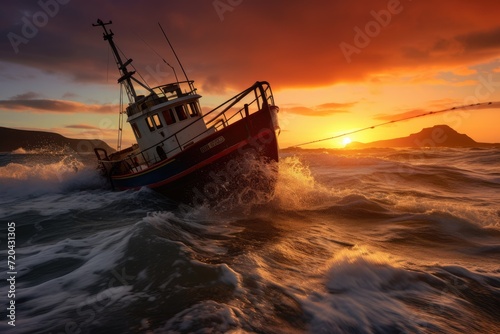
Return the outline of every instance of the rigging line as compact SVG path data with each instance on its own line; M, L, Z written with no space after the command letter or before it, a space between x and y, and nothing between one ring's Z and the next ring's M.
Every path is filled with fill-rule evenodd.
M139 82L136 78L132 77L133 80L138 83L145 88L151 91L151 88L147 81L145 79L137 69L131 62L129 65L130 66L135 70L135 71L137 75L141 78L142 82ZM129 59L121 49L117 46L116 47L117 49L125 59Z
M174 75L176 79L176 82L179 83L179 81L174 67L163 58L153 47L149 44L139 35L138 36L146 45L147 46L160 58L163 62L173 70Z
M137 75L139 76L142 81L143 85L143 87L148 89L151 93L152 91L152 89L148 82L146 80L133 64L130 64L131 67L135 70ZM138 82L139 81L135 78L134 77L134 81Z
M118 132L117 147L117 151L120 151L121 149L122 138L123 132L123 96L124 84L120 82L120 95L119 100L120 98L119 107L119 117Z
M107 50L107 59L106 63L107 67L106 76L106 82L108 85L109 81L109 64L110 58L109 56L111 47L108 47Z
M141 36L137 34L136 34L142 42L154 52L163 62L167 63L163 57L148 43L147 43L145 39Z
M147 44L146 40L139 35L137 35L141 40L147 46L166 64L169 66L172 66L154 49L148 42Z
M311 141L288 147L288 148L292 148L310 144L329 140L349 135L368 130L372 129L386 125L400 122L416 118L447 112L451 112L473 107L482 107L489 106L493 104L499 104L496 108L500 108L500 102L491 102L479 103L468 105L459 106L436 111L432 111L412 116L405 117L400 119L394 120L389 121L366 127L348 132L343 133L338 135L326 138Z
M188 77L180 60L175 51L164 30L160 23L158 21L158 24L163 34L163 35L168 43L178 63L181 68L186 79L186 81L189 81Z

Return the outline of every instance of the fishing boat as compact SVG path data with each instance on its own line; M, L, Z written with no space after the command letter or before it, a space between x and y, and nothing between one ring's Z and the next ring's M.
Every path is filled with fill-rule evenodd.
M246 178L242 166L248 159L270 165L278 161L278 142L279 128L277 118L278 108L275 104L271 88L268 82L260 80L210 111L203 113L200 104L200 97L193 81L189 80L175 51L160 25L160 27L185 75L186 80L172 82L155 87L151 87L136 77L136 72L131 68L132 59L123 59L113 39L113 32L106 27L113 22L98 21L93 26L102 26L104 40L108 42L113 52L120 75L118 82L126 93L128 100L120 109L120 121L117 152L109 153L101 148L94 148L100 168L114 189L122 190L146 187L159 191L174 200L193 202L200 202L217 199L221 194L226 194L240 186L253 186L247 182L257 182L255 177ZM138 143L121 150L121 135L124 114ZM267 187L272 191L274 184L271 176L269 180L254 186Z

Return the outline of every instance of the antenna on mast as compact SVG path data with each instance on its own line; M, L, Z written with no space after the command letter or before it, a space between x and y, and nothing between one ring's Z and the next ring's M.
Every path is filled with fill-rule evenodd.
M186 81L189 81L188 77L184 69L182 64L175 51L175 50L169 40L160 23L158 21L158 24L163 34L171 49L178 63L181 68L186 79ZM167 63L168 67L169 65L173 70L173 67L172 67ZM175 69L174 72L175 74Z

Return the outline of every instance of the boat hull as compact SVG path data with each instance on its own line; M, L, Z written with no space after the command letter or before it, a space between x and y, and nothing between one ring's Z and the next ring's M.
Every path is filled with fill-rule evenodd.
M272 166L273 162L278 162L278 144L272 112L267 108L250 115L222 129L192 145L176 155L151 166L143 171L121 175L111 175L110 179L114 188L122 190L146 187L159 191L174 200L195 204L213 201L225 196L230 196L246 187L257 188L261 191L273 192L275 177L273 172L276 168Z

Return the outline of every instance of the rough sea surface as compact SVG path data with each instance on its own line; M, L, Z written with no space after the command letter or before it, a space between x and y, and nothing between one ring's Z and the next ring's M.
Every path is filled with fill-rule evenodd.
M0 277L0 333L500 333L500 148L478 149L289 150L281 152L278 180L273 194L252 193L252 189L239 189L238 193L211 205L181 206L150 190L115 192L110 190L95 168L93 156L24 151L0 155ZM11 284L8 280L8 225L15 222L15 298L8 297ZM7 307L15 300L15 327L9 324Z

